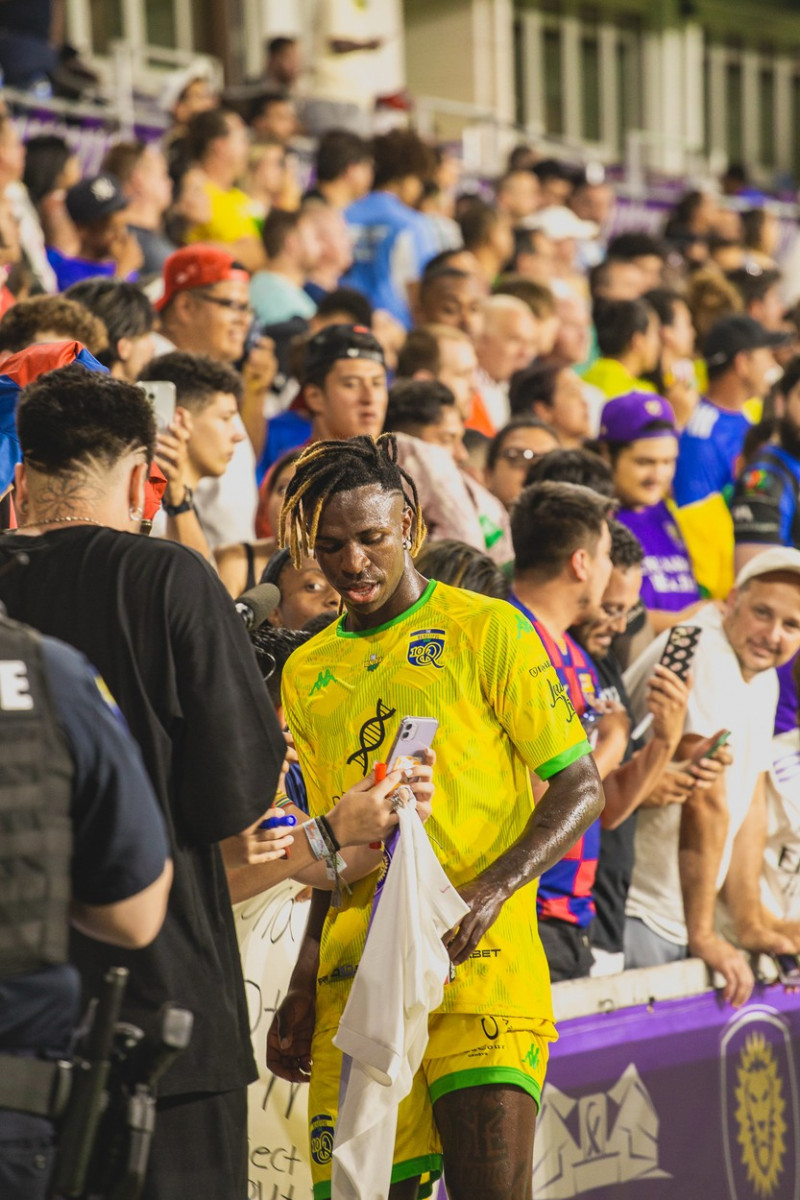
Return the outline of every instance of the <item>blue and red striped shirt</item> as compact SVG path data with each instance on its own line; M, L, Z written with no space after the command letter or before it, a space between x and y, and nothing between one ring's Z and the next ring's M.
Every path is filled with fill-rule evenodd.
M595 907L592 895L600 846L600 819L590 826L561 860L540 877L537 895L537 915L540 920L556 919L585 928L594 920ZM579 718L590 707L600 690L596 668L588 654L565 632L561 641L557 641L512 591L508 600L530 621L540 638L562 685L567 693Z

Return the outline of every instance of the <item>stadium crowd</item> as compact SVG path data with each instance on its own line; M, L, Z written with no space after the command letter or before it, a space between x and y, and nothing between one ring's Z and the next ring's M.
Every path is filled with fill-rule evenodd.
M392 1197L417 1196L417 1178L437 1177L442 1144L450 1196L525 1197L515 1166L526 1162L553 1027L542 947L553 983L698 957L723 977L725 999L741 1006L775 955L800 953L800 293L782 273L770 205L740 181L738 196L692 191L673 210L660 237L634 229L613 236L613 183L519 145L493 185L464 189L456 154L401 127L369 140L345 127L324 130L308 182L291 147L299 119L285 86L228 106L199 74L174 97L171 126L161 143L118 142L90 178L60 137L20 140L11 114L0 111L0 528L0 596L10 617L78 648L104 676L138 744L165 826L175 874L162 932L146 950L80 926L70 955L89 994L110 962L130 966L132 1010L143 1020L169 997L195 1012L193 1045L164 1080L147 1197L246 1195L244 1087L253 1076L246 1011L230 907L293 875L315 886L311 916L289 995L270 1036L269 1067L293 1081L312 1080L311 1126L335 1111L339 1068L331 1042L364 940L379 856L370 846L398 821L388 799L401 777L376 777L376 752L414 698L416 671L395 624L419 609L422 661L450 660L451 683L437 740L409 784L470 914L448 938L456 976L443 1011L464 1022L458 1035L432 1016L424 1102L416 1087L401 1106ZM527 1076L517 1078L501 1058L492 1069L509 1086L503 1161L454 1153L461 1129L486 1124L491 1089L450 1087L473 1014L526 1017ZM62 1054L79 1004L71 968L44 967L35 993L0 977L0 1052ZM267 617L248 639L231 601L264 582L275 586ZM488 977L480 956L507 952L526 927L525 975ZM321 842L259 823L274 803L299 824L318 817ZM341 846L354 884L330 911L330 871ZM312 1153L316 1197L330 1196L330 1157ZM49 1133L2 1132L49 1161ZM132 891L154 885L165 854L131 872ZM111 904L134 892L84 888L72 887L87 904ZM529 858L512 872L507 855L524 843ZM529 771L541 826L527 809ZM348 672L368 682L337 693Z

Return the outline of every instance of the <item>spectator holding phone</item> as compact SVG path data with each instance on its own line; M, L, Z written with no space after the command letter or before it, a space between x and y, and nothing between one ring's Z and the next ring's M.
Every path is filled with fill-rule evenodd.
M625 966L650 966L695 954L725 977L725 998L737 1006L745 1002L753 986L753 975L742 954L715 931L715 904L718 893L733 895L737 874L727 881L729 869L750 836L750 826L758 817L772 752L772 734L778 690L775 668L788 660L800 646L800 551L775 547L752 560L740 573L723 613L709 603L692 621L702 631L691 666L693 681L679 758L712 748L701 740L728 730L736 768L723 771L706 791L694 790L684 805L641 811L637 822L634 869L626 907ZM631 666L624 677L636 719L645 715L648 682L670 636L665 633ZM772 941L771 930L751 925L740 941L748 949L764 949ZM731 761L723 746L716 751L717 766Z

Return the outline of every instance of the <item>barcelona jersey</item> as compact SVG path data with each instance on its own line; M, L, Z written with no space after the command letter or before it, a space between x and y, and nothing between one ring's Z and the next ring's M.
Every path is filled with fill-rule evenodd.
M312 815L328 812L340 795L385 759L404 716L433 717L440 723L433 745L437 755L433 814L425 827L436 854L456 888L475 878L521 838L534 809L529 771L547 779L590 751L583 730L529 621L505 603L431 581L417 602L394 620L369 631L348 632L341 619L293 653L283 676L283 708L297 747ZM552 1018L548 970L535 920L535 883L515 892L467 962L458 967L439 1011ZM330 911L322 936L317 989L317 1028L324 1029L337 1025L365 942L377 871L345 892L342 907Z
M540 919L558 919L584 928L590 924L596 913L592 895L600 849L600 819L590 826L561 860L541 876L537 896L537 911ZM588 654L566 633L558 642L513 593L509 597L511 603L530 620L539 635L561 685L568 695L577 714L581 717L600 691L596 669Z

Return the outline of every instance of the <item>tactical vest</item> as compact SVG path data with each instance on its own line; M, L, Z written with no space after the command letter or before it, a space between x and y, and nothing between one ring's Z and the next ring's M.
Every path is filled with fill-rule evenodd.
M0 979L67 961L71 883L72 832L71 804L74 770L66 740L57 722L47 683L40 638L34 631L0 617Z

